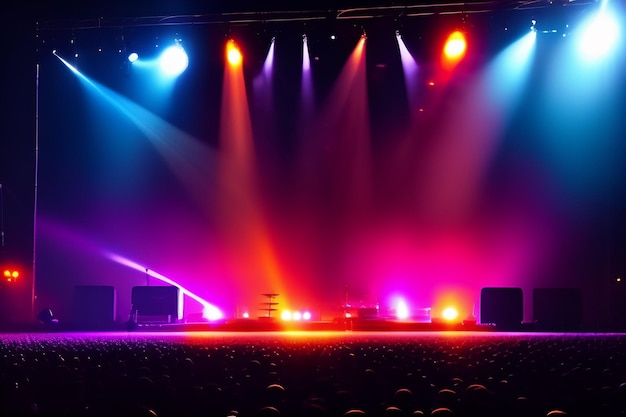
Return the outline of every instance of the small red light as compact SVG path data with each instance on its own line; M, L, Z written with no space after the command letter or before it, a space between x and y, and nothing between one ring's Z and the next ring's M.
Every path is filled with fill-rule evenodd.
M21 273L17 270L15 270L6 269L3 271L3 275L8 283L11 283L17 281Z

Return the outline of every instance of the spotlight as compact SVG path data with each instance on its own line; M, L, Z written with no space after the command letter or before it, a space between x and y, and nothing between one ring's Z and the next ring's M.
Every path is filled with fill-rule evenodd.
M163 73L167 75L174 76L180 75L181 73L185 71L188 65L188 57L183 47L178 42L176 44L166 49L162 54L160 58L160 67Z
M129 54L128 59L128 61L132 63L138 60L138 54L136 52L132 52L134 53Z
M580 52L584 60L591 61L602 58L608 54L619 40L619 34L620 30L619 25L612 13L605 9L601 9L585 23L581 36L579 47Z
M459 31L454 31L448 38L445 45L444 50L444 54L448 59L457 61L461 59L465 52L467 47L465 37L463 33Z
M537 31L536 27L537 21L534 19L532 19L531 22L530 31L535 32Z
M234 66L239 65L242 61L242 55L240 51L234 42L232 40L228 42L227 49L227 59L230 64Z

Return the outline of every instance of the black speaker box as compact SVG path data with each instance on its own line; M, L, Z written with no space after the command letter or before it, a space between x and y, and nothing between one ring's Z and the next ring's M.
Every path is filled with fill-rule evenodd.
M582 293L580 289L576 288L535 288L533 291L533 318L536 326L542 330L561 331L576 331L580 328L583 318Z
M178 309L179 288L174 286L137 286L132 288L131 302L138 315L143 316L170 316L177 319Z
M115 323L116 317L116 292L114 286L76 286L74 294L73 315L73 322L84 327L106 327L111 326Z
M481 290L481 297L480 320L481 324L494 324L496 328L508 330L513 330L521 327L523 319L523 293L521 288L515 287L488 287Z

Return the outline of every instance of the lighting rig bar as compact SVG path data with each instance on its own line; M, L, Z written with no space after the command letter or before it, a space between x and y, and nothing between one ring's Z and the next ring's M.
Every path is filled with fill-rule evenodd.
M76 20L51 20L38 23L37 30L95 29L117 27L177 26L186 25L237 24L331 20L393 18L417 17L421 16L483 13L507 10L528 10L540 8L595 4L598 0L491 0L489 1L445 2L416 3L399 6L374 6L327 10L286 10L264 11L231 12L200 14L190 14L162 16L126 17L104 17Z

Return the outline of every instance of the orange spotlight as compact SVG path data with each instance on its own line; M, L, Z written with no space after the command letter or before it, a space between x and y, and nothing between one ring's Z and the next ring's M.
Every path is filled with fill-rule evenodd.
M459 31L454 31L448 38L444 47L444 53L447 58L457 60L463 57L467 46L465 37L463 33Z
M467 44L465 36L461 31L455 31L449 35L444 46L443 53L443 61L444 67L449 69L455 66L464 56L467 48Z
M228 62L232 65L235 66L241 64L242 60L242 56L241 52L237 46L234 41L230 40L227 45L227 51L226 49L227 58Z

